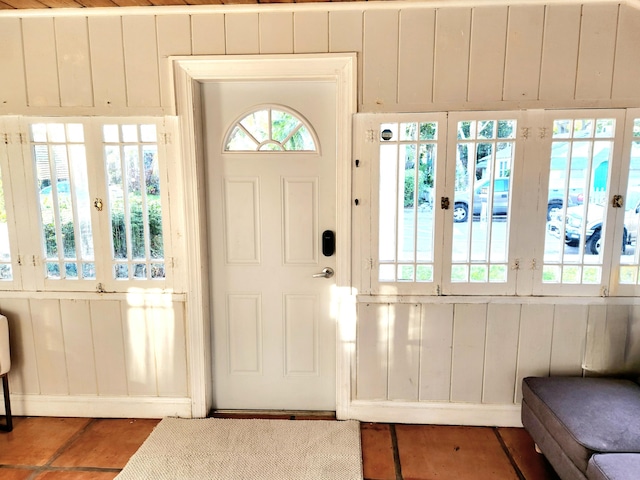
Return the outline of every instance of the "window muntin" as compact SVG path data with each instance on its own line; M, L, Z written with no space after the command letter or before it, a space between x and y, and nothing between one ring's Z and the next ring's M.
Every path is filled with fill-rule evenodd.
M301 115L286 108L278 106L279 107L261 107L246 115L235 123L228 132L224 144L224 151L229 152L272 151L280 152L287 151L299 151L316 152L318 143L316 135L310 125L303 119Z
M45 278L53 280L95 280L96 275L87 168L87 157L84 142L84 126L78 123L36 123L30 125L30 143L34 164L37 198L41 224L41 243L44 260Z
M542 283L551 284L600 285L603 279L604 246L609 180L609 168L612 157L617 119L589 117L585 118L557 119L553 121L550 159L549 164L549 206L555 201L556 209L549 207L547 214L547 223L544 247L544 264L542 268Z
M378 281L382 283L387 282L434 282L434 195L436 184L436 169L438 150L438 121L417 122L397 122L381 124L378 134L380 139L379 156L379 225L378 252L379 258Z
M454 283L507 283L512 187L512 177L514 162L517 121L512 119L489 119L485 120L464 120L455 122L455 171L454 175L453 226L450 281Z
M111 251L112 277L117 280L159 280L165 278L165 268L162 212L160 192L160 178L158 158L158 137L156 124L106 124L102 126L103 147L106 176L111 233Z
M3 182L2 169L0 165L0 282L13 281L13 275L9 237L9 233L7 219L7 211L5 202Z
M632 126L629 153L629 170L624 203L624 209L623 245L620 256L620 266L618 282L622 285L640 285L640 252L638 248L640 229L640 118L634 118Z

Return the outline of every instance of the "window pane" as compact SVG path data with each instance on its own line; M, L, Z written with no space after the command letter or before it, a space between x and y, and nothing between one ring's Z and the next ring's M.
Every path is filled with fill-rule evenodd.
M112 235L113 274L115 279L163 279L165 274L160 179L157 144L153 141L157 136L156 125L105 125L103 138L107 138L107 133L115 140L113 133L118 131L118 140L104 144L104 157L107 179Z
M407 122L405 123L386 123L380 125L379 170L379 270L378 281L383 282L433 282L434 242L434 222L433 193L435 186L435 173L437 154L437 122Z
M624 205L625 210L624 219L623 246L622 246L620 260L620 273L619 282L622 284L638 285L639 278L638 269L640 265L640 254L638 247L638 236L640 233L640 141L636 140L631 142L631 151L629 161L629 172ZM634 137L637 138L636 132L640 132L640 119L635 119L634 124Z
M94 253L86 158L83 126L79 124L48 123L30 125L32 142L31 146L36 175L36 180L42 227L42 242L43 254L46 259L45 274L49 279L95 279L95 270L78 268L82 261L93 261Z
M7 220L7 213L5 204L3 183L2 178L2 171L0 168L0 281L8 281L13 279L12 270Z
M232 127L226 137L225 144L225 151L317 151L316 143L310 126L305 124L302 120L292 113L277 109L268 108L255 111L247 115Z
M515 134L516 124L515 120L485 120L481 121L460 121L457 126L459 140L456 146L456 164L453 220L452 261L451 282L507 282L508 264L511 184L510 177L512 172L515 143L506 140Z
M600 139L612 138L615 133L615 119L587 119L555 120L553 125L554 139L551 146L548 196L547 220L544 255L543 283L586 284L597 284L601 283L603 257L604 227L606 219L609 175L609 165L613 148L613 141Z

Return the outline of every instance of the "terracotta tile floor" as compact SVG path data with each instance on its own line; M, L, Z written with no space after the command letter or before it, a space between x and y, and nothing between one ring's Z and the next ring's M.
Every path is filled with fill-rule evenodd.
M543 457L535 453L532 440L522 428L465 427L445 426L361 423L364 477L368 480L455 480L559 480ZM0 480L107 480L115 477L157 424L159 420L137 419L110 419L15 417L13 433L0 432ZM280 415L265 418L330 419L330 416ZM235 415L215 415L229 417L239 417ZM242 414L243 418L256 416Z

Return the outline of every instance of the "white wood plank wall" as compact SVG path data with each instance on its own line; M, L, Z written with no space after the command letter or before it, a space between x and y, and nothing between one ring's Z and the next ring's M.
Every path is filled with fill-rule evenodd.
M365 5L301 8L283 6L246 9L200 10L190 15L186 9L170 13L123 15L119 13L65 15L63 10L51 15L0 16L0 61L3 73L0 77L0 114L48 114L53 112L83 114L173 114L170 65L167 59L170 55L271 54L355 52L359 54L359 110L392 112L464 109L495 109L639 105L640 91L634 84L640 73L636 56L640 33L640 12L629 4L540 4L438 8L416 3L370 7Z
M480 404L518 404L521 400L521 382L525 376L572 375L593 375L637 371L640 348L640 342L634 334L640 330L640 309L636 305L496 303L431 303L417 304L363 302L358 304L358 323L354 396L356 400Z
M51 298L37 299L0 299L0 312L9 318L12 365L9 376L12 396L81 396L88 401L92 398L127 397L188 398L188 376L185 331L184 303L165 295L129 295L126 300L60 299ZM18 404L17 411L25 411Z

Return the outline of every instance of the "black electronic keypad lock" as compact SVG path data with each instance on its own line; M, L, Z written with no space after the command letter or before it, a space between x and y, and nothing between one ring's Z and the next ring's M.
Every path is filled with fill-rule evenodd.
M333 231L329 230L325 230L322 234L322 251L323 255L328 257L333 255L335 251L335 235Z

